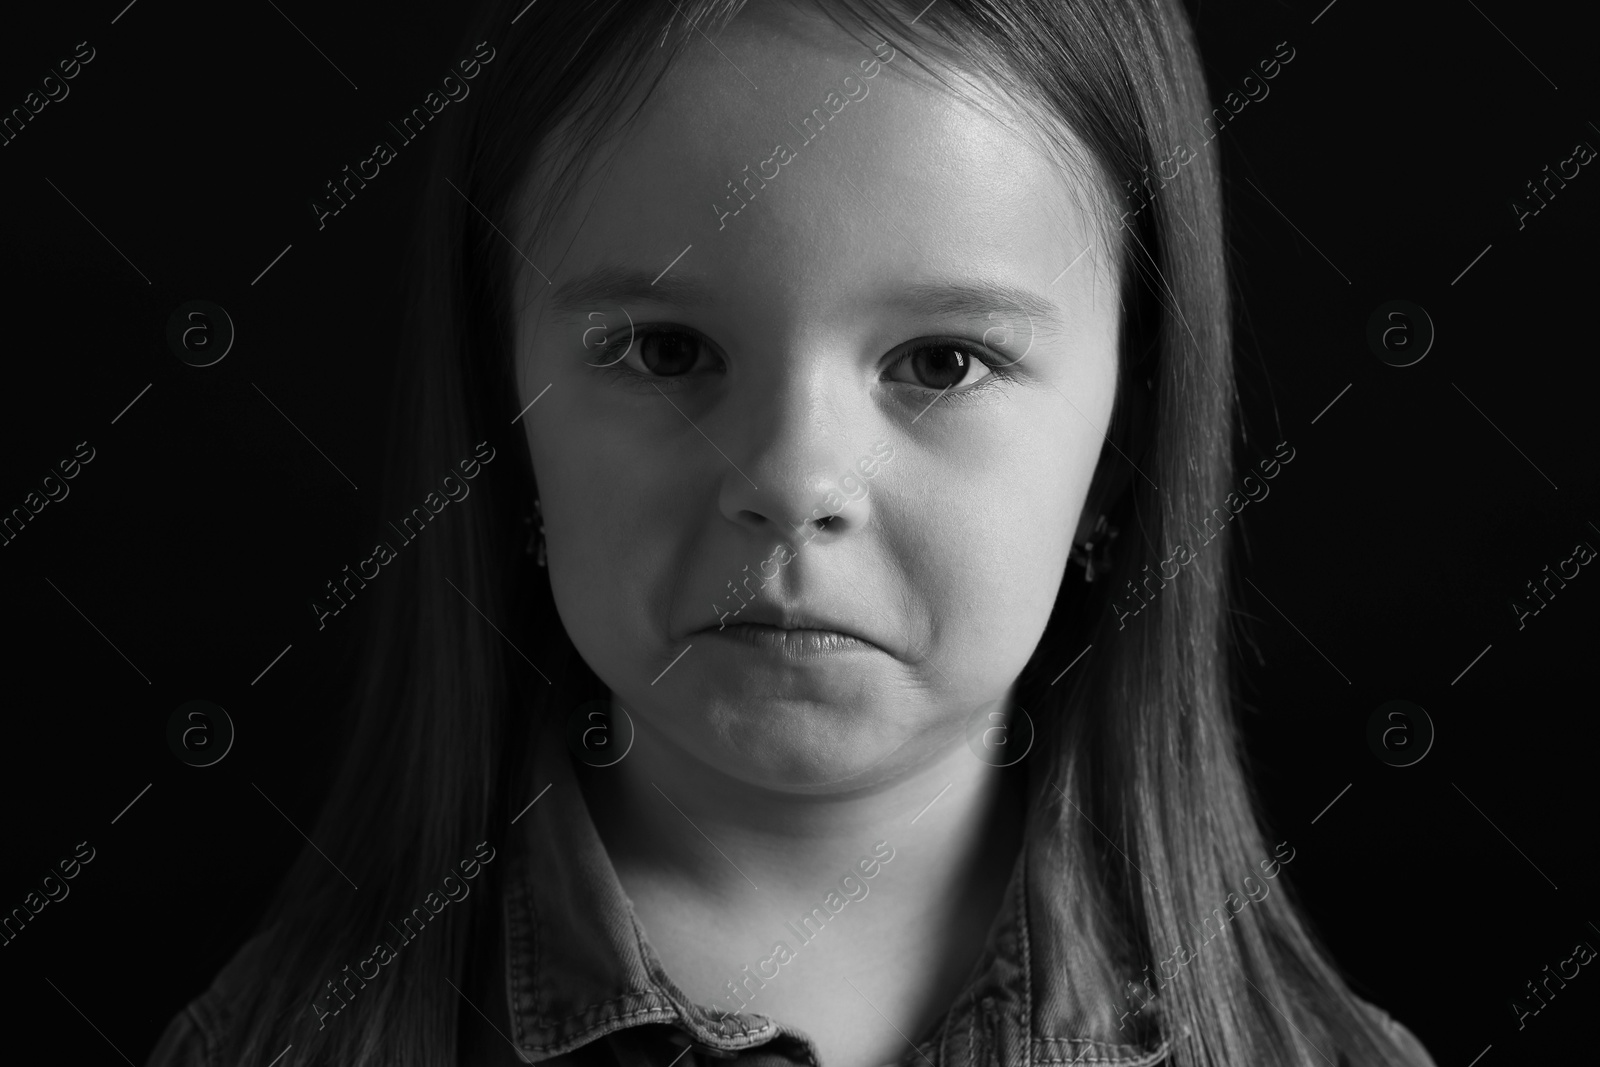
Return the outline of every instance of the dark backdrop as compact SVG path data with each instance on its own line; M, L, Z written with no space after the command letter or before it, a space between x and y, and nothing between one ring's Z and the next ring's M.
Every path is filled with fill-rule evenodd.
M423 145L412 145L320 233L306 204L454 63L464 15L453 6L406 3L330 11L298 0L217 7L166 0L7 11L0 40L0 108L11 109L84 39L95 56L0 154L5 211L0 511L14 507L83 440L95 457L0 555L6 617L0 909L9 910L82 840L96 850L69 888L0 952L7 1015L70 1062L141 1061L169 1017L204 987L248 931L316 813L359 614L347 613L317 632L306 602L372 539L409 213L420 182ZM1510 1000L1584 939L1600 948L1594 849L1596 566L1586 566L1520 629L1510 601L1584 540L1600 549L1593 428L1597 167L1588 164L1520 227L1509 201L1583 141L1600 148L1591 26L1504 0L1398 6L1366 0L1194 5L1213 92L1219 100L1286 40L1295 57L1222 131L1245 409L1238 455L1251 465L1287 439L1296 457L1241 516L1239 627L1249 739L1268 819L1297 852L1289 875L1357 989L1408 1022L1443 1064L1534 1062L1588 1044L1600 981L1586 969L1519 1030ZM238 731L227 759L203 770L179 763L165 740L173 709L195 698L225 706ZM165 339L171 313L196 298L223 305L237 329L228 357L203 370L180 363ZM1386 766L1366 740L1369 716L1392 698L1424 708L1436 735L1420 763ZM1437 335L1421 363L1389 366L1366 339L1373 312L1394 299L1423 307ZM1414 711L1389 746L1422 745L1424 728ZM1413 353L1427 330L1408 318Z

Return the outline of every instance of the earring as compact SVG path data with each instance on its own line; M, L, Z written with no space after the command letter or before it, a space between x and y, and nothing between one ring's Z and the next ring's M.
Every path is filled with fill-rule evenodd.
M1097 575L1102 575L1109 571L1111 564L1111 545L1118 535L1118 528L1109 525L1107 518L1104 514L1099 514L1088 536L1072 545L1069 555L1070 562L1083 565L1085 582L1093 582Z
M542 568L547 567L547 558L545 542L545 530L542 517L542 509L540 499L535 497L532 504L534 514L524 516L523 522L529 529L529 537L524 551L528 556L536 555L536 565ZM537 519L537 529L534 528Z

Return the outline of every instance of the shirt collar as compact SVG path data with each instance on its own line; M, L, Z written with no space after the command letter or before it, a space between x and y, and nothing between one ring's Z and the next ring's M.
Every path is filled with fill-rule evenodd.
M559 724L548 724L537 746L533 781L549 785L520 819L520 833L513 835L504 908L508 1002L513 1042L530 1062L544 1061L626 1028L655 1022L676 1026L702 1046L731 1053L767 1044L800 1062L818 1063L816 1048L807 1037L753 1010L737 1014L695 1003L671 980L646 938L589 814ZM1065 898L1062 835L1043 830L1045 824L1032 816L1006 894L972 978L939 1027L906 1056L939 1065L989 1062L1004 1067L1029 1067L1036 1063L1091 1063L1099 1067L1144 1067L1164 1059L1166 1048L1129 1043L1134 1030L1117 1030L1126 998L1072 937L1081 924ZM1138 1031L1151 1032L1153 1004Z

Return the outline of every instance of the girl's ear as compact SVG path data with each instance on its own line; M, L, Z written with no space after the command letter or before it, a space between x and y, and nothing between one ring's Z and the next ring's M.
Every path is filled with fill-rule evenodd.
M1074 543L1081 543L1091 538L1098 519L1103 515L1109 517L1112 510L1128 489L1134 474L1131 464L1107 444L1103 448L1100 461L1092 480L1074 535Z
M1138 444L1147 439L1154 408L1154 388L1152 383L1138 374L1129 374L1124 364L1130 357L1126 345L1118 352L1118 377L1117 392L1107 436L1103 441L1100 456L1074 536L1075 541L1080 543L1090 536L1099 517L1104 514L1109 519L1128 493L1137 474L1129 455L1139 456L1144 450Z
M1073 538L1073 544L1081 544L1089 539L1100 514L1091 495L1085 504L1080 516Z

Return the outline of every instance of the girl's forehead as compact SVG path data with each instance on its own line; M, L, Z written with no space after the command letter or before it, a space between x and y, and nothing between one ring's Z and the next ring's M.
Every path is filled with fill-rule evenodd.
M852 289L886 268L904 276L1007 275L1006 281L1045 289L1065 263L1105 240L1107 199L1070 130L1044 130L970 69L944 68L952 89L913 65L906 53L863 33L860 41L829 20L763 8L734 21L711 43L693 44L678 58L634 118L608 131L578 164L580 176L565 210L545 213L533 259L566 256L560 268L618 260L666 266L681 254L685 273L717 264L723 274L816 283L818 291ZM554 152L530 176L523 202L534 205L549 194ZM616 111L633 115L641 90Z

